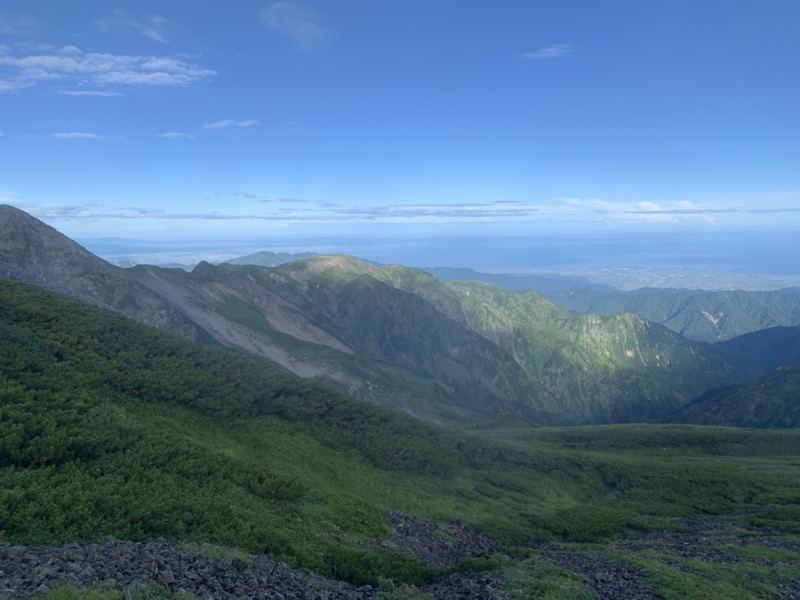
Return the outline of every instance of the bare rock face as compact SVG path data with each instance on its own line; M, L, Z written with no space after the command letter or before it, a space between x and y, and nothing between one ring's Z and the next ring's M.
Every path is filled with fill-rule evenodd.
M198 338L195 326L154 293L130 277L125 271L106 262L57 231L21 210L7 205L0 205L0 277L32 284L88 303L115 311L147 325L170 331L191 339Z

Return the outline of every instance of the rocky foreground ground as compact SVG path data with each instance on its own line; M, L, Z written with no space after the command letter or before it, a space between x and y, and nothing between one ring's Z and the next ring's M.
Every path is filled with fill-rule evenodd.
M700 517L683 520L684 532L653 532L642 536L619 538L610 543L602 554L611 554L643 557L659 556L659 562L677 571L704 576L701 565L718 566L736 564L740 566L744 577L763 578L760 569L772 570L776 572L794 572L793 576L775 576L776 581L769 595L758 596L778 600L800 600L800 543L795 536L776 528L747 525L747 518L751 513L742 513L726 517ZM582 575L599 600L660 600L664 597L645 581L644 573L622 562L587 553L577 544L538 543L527 546L538 551L540 558L560 567ZM777 560L741 552L748 547L776 550L783 559ZM743 590L741 598L753 597Z
M295 569L262 556L242 558L212 558L202 551L202 547L163 541L137 542L114 541L99 545L68 544L59 548L0 547L0 598L27 598L66 584L73 587L129 590L141 585L156 584L171 592L183 590L202 598L293 599L316 600L365 600L377 598L379 591L371 586L356 587L320 577L308 571ZM734 526L729 518L705 517L686 520L684 532L662 532L615 540L603 553L578 544L537 543L526 547L537 559L583 576L587 586L598 600L657 600L663 598L641 571L612 556L661 553L673 569L691 571L698 562L713 565L738 564L797 573L800 547L796 537L763 528L742 529L741 519ZM449 568L468 557L481 558L493 556L499 549L494 542L458 526L444 527L394 511L386 513L395 533L379 543L414 556L432 567ZM513 597L500 577L478 573L453 573L419 591L435 599L504 600ZM770 597L781 600L800 600L800 575L779 578ZM751 545L780 551L784 559L755 558L736 550Z
M230 598L328 600L369 600L377 597L378 590L370 586L357 587L322 578L308 571L295 569L261 555L251 560L212 558L200 552L187 550L186 545L162 541L144 543L114 541L99 545L68 544L59 548L0 547L0 598L22 598L44 593L56 587L68 585L78 588L129 589L153 582L171 591L185 590L202 598L226 599ZM468 557L490 557L498 547L494 542L460 527L445 528L401 513L391 512L387 515L396 532L381 544L413 555L430 566L447 568ZM449 575L421 590L438 599L500 600L509 597L497 591L503 583L495 577L473 573Z

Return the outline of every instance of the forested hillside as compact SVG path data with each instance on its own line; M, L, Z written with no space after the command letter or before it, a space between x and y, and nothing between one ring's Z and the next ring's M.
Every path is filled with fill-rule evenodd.
M715 349L740 355L753 363L758 364L769 370L800 364L800 327L775 327L739 336L727 341L715 344Z
M676 422L735 427L776 428L800 428L800 366L782 368L756 381L710 391L705 393L667 418L665 422Z
M771 291L713 291L648 288L629 292L615 291L600 291L581 288L569 290L558 290L550 293L549 297L562 306L571 310L596 314L612 314L630 312L650 321L659 324L692 340L710 343L728 340L748 333L779 326L800 326L800 289L790 289Z

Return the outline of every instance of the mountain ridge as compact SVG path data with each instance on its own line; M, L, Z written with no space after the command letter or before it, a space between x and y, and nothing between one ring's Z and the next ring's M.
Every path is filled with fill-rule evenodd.
M622 312L633 312L648 320L662 325L692 340L709 343L725 341L749 333L776 326L800 326L800 290L794 288L772 291L714 291L650 288L644 288L630 292L616 291L601 291L579 288L568 290L553 291L547 295L560 305L571 310L595 314L614 314Z
M358 398L392 406L431 421L462 426L514 415L545 424L607 423L648 420L669 414L704 391L759 375L758 371L734 367L705 346L695 344L634 315L594 316L569 312L537 292L516 293L484 283L442 282L426 272L397 265L378 266L347 255L317 256L274 267L198 264L192 272L142 265L125 270L110 266L57 232L15 208L0 212L1 231L15 229L18 238L0 253L0 263L31 271L30 278L81 295L83 300L110 307L137 320L206 343L217 344L260 356L303 376L329 380ZM39 239L46 239L48 252L63 246L60 256L45 266L27 256L37 256Z
M190 339L200 339L204 334L160 298L130 278L127 272L104 261L61 233L23 211L7 205L0 205L0 276L33 284L104 308L108 308L156 328L170 330Z

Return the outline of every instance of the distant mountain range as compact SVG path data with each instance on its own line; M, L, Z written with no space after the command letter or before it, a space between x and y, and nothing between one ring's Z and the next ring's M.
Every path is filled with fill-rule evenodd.
M521 273L487 273L467 268L437 267L422 269L438 278L445 281L451 280L460 281L479 281L507 288L513 291L526 291L533 290L547 294L557 291L578 288L583 288L600 291L610 291L615 289L607 285L592 282L585 277L580 276L531 274Z
M518 293L482 282L442 281L423 271L397 266L380 267L349 256L320 256L271 267L201 263L191 272L143 265L124 270L106 263L45 224L16 209L0 206L0 276L30 283L120 312L141 322L207 344L224 346L265 358L303 376L333 382L357 398L392 406L429 421L459 425L483 423L509 415L544 424L616 423L663 418L709 390L755 378L768 370L768 366L747 362L739 352L735 360L709 346L694 342L632 313L605 316L581 314L564 309L537 292Z
M568 290L557 290L548 294L551 299L567 309L596 314L615 314L623 312L631 312L680 334L689 339L710 343L729 340L738 336L773 327L784 326L800 326L800 289L795 288L773 291L713 291L647 288L629 292L615 291L601 291L581 288Z
M225 261L227 263L241 265L252 265L270 267L278 266L286 263L316 257L317 253L294 253L278 252L260 251L251 254L235 258Z

